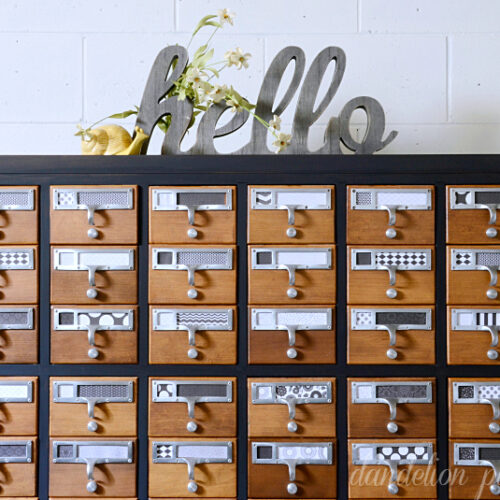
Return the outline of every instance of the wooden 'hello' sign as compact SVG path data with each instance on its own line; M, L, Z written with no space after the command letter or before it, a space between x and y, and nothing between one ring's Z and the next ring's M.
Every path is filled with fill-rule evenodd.
M158 121L164 116L171 115L171 124L163 140L162 154L169 155L191 154L202 155L218 154L213 139L227 135L241 128L249 118L248 112L236 113L227 124L217 127L221 115L230 108L225 102L214 104L205 112L199 123L195 144L187 152L181 151L181 144L193 118L193 104L188 100L178 100L177 96L166 98L167 94L184 70L188 62L188 53L185 47L175 45L161 50L154 63L144 92L136 124L150 136ZM345 52L337 47L327 47L316 56L307 73L301 87L293 121L291 143L283 153L290 154L301 154L312 153L307 146L309 128L316 123L336 94L344 75L346 60ZM342 154L340 143L357 154L371 154L382 149L397 136L397 131L391 131L384 140L385 117L383 108L377 100L367 96L361 96L352 99L345 104L338 117L331 117L326 128L323 146L314 154ZM305 69L305 56L302 48L290 46L283 49L273 60L264 78L257 101L255 113L266 121L270 121L274 115L281 115L299 88ZM232 154L270 154L266 142L268 131L254 120L250 142ZM363 109L367 117L367 127L363 139L358 142L351 134L350 123L353 112L358 109ZM327 92L315 108L315 102L322 79L331 61L335 61L335 70ZM287 90L279 103L275 104L277 92L285 70L291 61L295 61L293 76ZM143 145L142 154L147 153L148 141Z

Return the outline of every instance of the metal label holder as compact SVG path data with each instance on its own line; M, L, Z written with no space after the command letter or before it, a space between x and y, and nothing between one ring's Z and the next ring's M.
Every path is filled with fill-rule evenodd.
M0 463L6 464L13 463L32 463L33 461L32 451L33 447L33 441L29 440L18 440L14 441L0 441L0 450L4 447L25 447L25 456L0 456Z
M2 248L0 250L0 270L34 270L34 250L31 248Z
M0 330L30 330L34 329L34 308L32 307L22 308L24 307L4 307L0 308L0 318L2 314L16 314L20 313L26 315L26 323L14 322L4 323L0 323Z
M33 403L33 381L0 381L0 403ZM20 391L24 392L22 395L16 394Z
M35 209L34 204L34 189L28 188L4 189L0 189L0 211L32 211ZM4 197L10 198L7 203L3 201ZM25 198L24 200L20 198Z

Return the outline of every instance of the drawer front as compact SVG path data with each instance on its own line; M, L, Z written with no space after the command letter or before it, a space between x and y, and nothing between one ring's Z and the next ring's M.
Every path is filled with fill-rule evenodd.
M2 244L34 244L38 243L38 220L39 190L38 186L2 186L0 189L0 235Z
M404 244L433 245L435 240L434 231L435 222L434 193L434 186L347 186L347 243L352 244Z
M249 307L249 364L286 364L290 363L299 364L328 364L335 363L335 307L304 307L294 308L285 306L266 308Z
M122 363L137 363L138 307L114 306L109 307L101 306L86 307L57 305L52 307L51 358L52 363L79 364L94 363L101 364Z
M0 307L0 336L2 343L0 354L0 363L4 364L17 363L38 363L38 337L39 333L38 322L38 306L8 306Z
M136 420L137 408L137 378L85 377L52 377L50 381L50 436L93 436L97 437L112 436L134 436L137 432Z
M191 307L186 306L173 308L165 307L150 307L150 362L154 364L187 364L191 363L206 364L236 364L237 351L237 307Z
M335 212L334 185L327 185L319 186L307 185L305 186L248 186L248 242L255 244L312 244L333 243L335 239Z
M189 186L181 187L163 186L150 187L150 196L149 215L150 219L149 232L149 243L200 244L234 244L236 240L236 187L226 186L197 187Z
M335 378L279 378L249 378L248 383L248 405L249 437L286 437L290 439L316 437L332 437L336 435L335 422L336 407L335 394Z
M94 245L127 244L132 245L137 243L137 218L138 190L137 186L112 186L108 185L90 186L51 186L51 197L50 222L51 229L50 236L52 244L90 244Z
M49 491L49 495L56 497L67 496L74 497L132 497L136 495L136 440L115 439L111 440L103 439L97 441L85 438L71 438L65 438L50 439Z
M329 246L279 247L262 246L258 247L249 246L249 303L254 304L333 304L336 298L335 273L335 247Z
M447 187L447 243L468 245L469 244L500 244L499 230L500 226L500 221L497 221L497 209L500 205L500 186L480 186L476 185L464 186L455 185Z
M434 248L383 247L348 247L349 260L348 267L348 304L430 304L435 302Z
M98 304L102 303L115 304L133 304L137 302L137 247L101 247L97 248L89 247L52 247L51 294L51 302L59 304Z
M2 497L21 497L26 496L31 497L37 494L37 471L38 463L37 442L35 438L2 437L0 441L0 461L2 472L2 478L0 482Z
M38 377L0 377L0 407L2 414L2 420L0 428L0 436L33 436L37 435L38 421Z
M435 346L434 307L401 307L393 308L372 306L368 307L361 307L349 306L347 311L349 324L348 347L348 364L435 364Z
M272 440L264 441L250 440L248 448L248 496L254 498L335 498L337 489L336 480L336 440L329 440L317 439L313 441L307 440Z
M347 383L348 389L348 436L354 438L388 438L392 439L409 438L436 437L436 416L435 379L429 378L394 378L349 378Z
M500 379L474 378L450 378L448 382L449 386L449 436L455 438L485 438L497 438L500 431Z
M236 440L207 439L175 440L168 438L159 438L149 441L149 497L175 498L184 497L220 497L225 496L236 497L237 472L236 463L237 450L236 445ZM191 474L187 471L191 468Z
M232 304L236 302L236 246L225 247L217 246L189 248L185 247L150 246L149 299L150 303L157 304Z
M455 364L496 365L500 363L499 356L497 317L500 322L500 307L484 307L448 307L447 347L448 351L448 364Z
M437 498L437 488L433 481L427 479L435 477L436 471L434 453L436 449L434 440L378 440L374 439L366 440L348 440L349 498L414 498L418 499L427 498Z
M0 304L34 304L38 302L38 246L10 246L8 247L0 247Z
M193 437L198 436L219 437L234 437L236 433L236 407L237 403L236 392L236 378L206 378L178 377L174 378L156 377L149 377L149 436L165 436L168 432L170 436L181 437Z

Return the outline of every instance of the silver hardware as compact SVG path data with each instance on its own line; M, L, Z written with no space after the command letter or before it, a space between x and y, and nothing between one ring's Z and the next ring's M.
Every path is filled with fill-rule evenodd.
M393 348L389 348L386 352L386 356L387 358L392 360L397 359L398 356L398 352Z
M34 210L34 189L28 188L18 188L12 189L4 188L0 190L0 210L5 211L30 211Z
M498 296L498 291L494 289L488 289L486 293L487 298L492 299L496 299Z
M34 270L34 250L31 248L14 248L0 247L0 270Z
M129 188L93 188L89 189L85 188L58 188L53 190L53 210L87 210L88 216L88 225L94 225L94 212L100 210L129 210L133 208L133 189Z
M295 422L292 421L287 424L287 428L289 432L293 432L293 433L297 431L298 430L298 426L296 422Z
M500 432L500 426L499 424L495 422L491 422L489 425L489 429L491 433L496 434Z
M498 276L498 270L500 266L500 250L496 249L474 249L470 248L464 249L459 249L453 248L451 251L451 270L456 271L474 271L483 270L488 272L490 276L490 281L489 286L494 288L497 284ZM487 296L491 299L496 298L497 294L496 290L491 289L487 291Z
M30 381L0 381L0 403L31 403L33 400L33 383Z
M398 494L399 490L399 488L396 483L392 483L388 485L388 491L390 494L394 494L394 495Z
M92 288L88 289L87 288L86 295L89 299L94 299L97 297L98 293L96 289Z
M500 486L496 484L491 484L489 488L491 493L494 495L499 495L500 493Z
M92 239L94 239L98 238L99 234L98 230L94 228L89 228L87 232L87 236Z
M32 455L33 441L29 440L18 440L14 441L0 441L0 463L8 464L9 463L32 463L33 459Z
M192 288L188 290L187 293L188 298L192 299L196 299L198 296L198 291L196 289Z
M226 189L213 188L203 189L185 189L170 188L166 189L152 189L152 211L187 211L189 225L194 225L194 216L196 211L213 210L223 210L228 211L232 210L232 189Z
M295 238L297 234L297 230L295 228L291 227L286 230L286 235L290 238Z
M292 495L296 494L298 490L298 488L296 484L294 483L289 483L287 486L287 492Z
M94 480L89 480L87 484L86 488L89 493L95 493L98 487L97 482Z
M492 349L491 349L487 351L487 355L488 359L493 360L494 360L498 359L499 355L498 352Z
M497 216L497 210L500 206L500 189L491 187L475 188L463 187L465 188L450 188L450 209L485 209L488 211L490 218L488 224L492 225L496 224Z
M290 289L287 289L287 297L292 299L297 297L298 293L296 289L292 288L288 288Z
M198 426L195 421L191 421L187 423L186 428L189 432L196 432L197 428L198 430Z
M393 228L391 227L386 230L385 234L387 238L392 239L396 238L397 234L397 231Z
M490 227L485 232L486 236L489 238L495 238L498 234L498 232L496 228Z
M398 295L398 294L397 290L393 288L390 288L386 290L386 296L391 299L395 299Z
M192 239L193 239L197 238L198 234L198 231L196 229L192 228L191 228L187 230L187 236Z
M90 432L96 432L98 428L98 426L97 422L93 421L89 422L88 421L87 428Z
M397 433L399 429L398 425L394 422L389 422L386 427L388 431L388 432L393 433Z
M287 357L290 359L294 359L296 358L298 354L297 350L293 348L289 348L288 350L287 348Z
M196 359L197 358L199 354L196 348L190 348L189 350L188 348L187 354L188 358L192 359Z
M494 481L489 490L496 495L500 490L498 486L500 482L500 444L482 443L454 443L454 464L464 466L488 466L492 468L494 472Z
M90 348L87 353L89 358L92 359L97 359L99 356L99 351L95 348Z
M198 486L196 482L191 480L190 480L187 487L188 491L193 493L197 491L198 490Z
M32 330L34 327L34 311L33 307L18 307L12 306L10 307L4 307L0 308L0 330Z

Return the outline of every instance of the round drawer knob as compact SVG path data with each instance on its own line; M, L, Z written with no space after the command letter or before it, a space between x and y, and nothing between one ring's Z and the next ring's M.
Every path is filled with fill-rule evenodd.
M286 233L289 238L295 238L297 234L297 230L294 228L292 227L287 229Z
M197 298L198 294L197 290L192 288L188 290L187 293L188 298L193 299Z
M198 425L193 421L191 421L187 423L186 427L189 432L196 432Z
M388 487L388 492L391 494L395 495L399 492L399 488L396 483L391 483Z
M490 360L494 360L498 359L499 354L498 353L496 350L492 349L491 349L487 351L487 356Z
M196 229L192 228L191 228L187 230L187 236L192 239L197 238L198 234L198 231Z
M191 481L188 482L188 484L187 488L189 492L193 493L197 491L198 490L198 486L196 482L191 480Z
M97 297L98 293L96 289L92 288L91 288L86 291L86 294L89 299L94 299Z
M500 486L497 484L492 484L489 489L490 489L490 492L494 495L499 495L500 493Z
M289 483L287 486L287 492L292 495L296 494L298 490L297 485L294 483Z
M394 360L395 359L398 357L398 354L396 350L392 348L391 348L387 350L386 353L387 358Z
M297 290L293 288L289 288L287 291L287 296L290 298L296 298L298 294Z
M190 348L187 353L188 357L191 359L196 359L198 356L198 351L194 348Z
M497 236L498 232L496 228L491 227L487 229L485 233L488 238L494 238Z
M387 424L387 428L388 432L392 433L396 433L398 430L398 425L394 422L390 422Z
M486 293L487 297L490 299L496 299L498 295L498 294L497 290L493 289L488 289Z
M289 432L293 432L293 433L297 431L298 427L297 423L292 421L287 424L287 428Z
M98 424L96 422L92 421L90 422L88 422L87 427L88 431L92 432L96 432L98 428Z
M86 488L89 493L93 493L96 492L97 488L97 484L96 481L92 480L88 482Z
M397 234L397 231L393 228L388 228L385 233L386 237L390 239L392 239L396 238Z
M500 432L500 425L498 424L499 423L493 422L489 424L489 428L490 432L496 434Z
M287 357L291 359L295 359L296 358L298 353L297 353L296 349L293 348L289 348L287 351Z
M390 288L386 290L386 296L391 299L395 299L396 298L398 294L397 290L393 288Z
M88 350L88 357L92 359L94 359L98 358L99 354L99 351L95 348L93 347Z
M99 234L98 230L94 228L89 228L87 232L88 237L94 239L98 238Z

